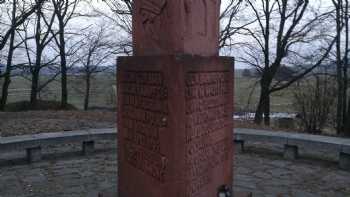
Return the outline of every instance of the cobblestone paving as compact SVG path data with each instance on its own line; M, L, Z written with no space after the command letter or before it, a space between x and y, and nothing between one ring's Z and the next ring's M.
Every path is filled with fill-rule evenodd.
M98 191L108 191L115 192L117 185L117 167L115 147L114 143L98 144L98 148L105 148L90 156L80 156L77 154L66 154L63 156L51 156L42 162L31 164L21 163L19 159L14 164L1 162L0 169L0 197L97 197ZM335 163L308 160L288 161L282 159L279 155L256 153L249 148L245 154L237 154L235 162L235 176L234 189L242 191L253 191L254 196L260 197L318 197L322 196L333 197L346 197L350 196L350 172L342 171L338 169ZM58 149L55 151L50 151L57 154Z

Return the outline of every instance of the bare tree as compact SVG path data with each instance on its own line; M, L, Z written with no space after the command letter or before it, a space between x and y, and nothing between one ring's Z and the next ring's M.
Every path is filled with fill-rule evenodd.
M349 4L348 0L332 0L335 10L336 34L336 62L337 94L337 106L336 123L336 127L338 134L343 133L349 135L350 123L350 98L348 99L347 91L348 91L348 81L349 53Z
M329 17L330 13L308 13L309 0L278 0L274 1L264 0L257 1L247 0L247 2L253 15L256 20L257 29L251 26L244 29L243 35L248 36L254 40L254 44L248 44L245 46L246 50L246 57L241 58L243 62L256 67L261 74L260 85L260 96L255 116L255 123L260 124L264 121L266 125L270 125L270 95L273 93L288 87L306 75L323 62L327 57L336 39L332 39L327 44L327 46L322 48L320 57L305 68L296 73L289 81L275 81L276 74L287 59L292 56L296 58L304 58L301 54L296 51L293 47L299 44L306 44L316 42L320 45L324 45L320 39L329 35L316 34L313 30L320 25L322 21ZM307 17L313 14L313 18Z
M8 53L6 66L6 70L4 74L4 81L2 89L2 96L0 102L0 110L4 110L5 106L7 102L8 92L8 88L10 84L11 80L10 78L11 76L11 71L13 56L14 51L15 33L16 28L11 28L10 34L10 41ZM17 1L15 0L13 0L12 5L11 25L11 27L14 27L16 24L17 4Z
M336 84L334 78L330 76L326 73L322 74L314 74L306 78L296 85L294 89L293 108L298 112L298 116L301 121L301 125L306 132L317 133L321 133L323 128L329 123L329 118L332 107L333 108L336 98Z
M239 34L241 30L252 24L257 21L255 20L257 19L250 19L247 21L242 18L239 13L245 11L243 10L247 7L243 0L230 0L226 2L225 3L224 8L220 15L219 19L220 21L220 27L219 48L222 49L226 48L230 49L234 47L240 43L235 39L235 35Z
M52 40L55 37L51 35L52 27L54 25L55 17L55 13L47 9L49 5L45 7L45 3L41 3L37 10L35 14L34 25L32 25L31 21L23 25L24 36L19 33L23 41L28 61L28 65L31 76L31 87L30 102L33 108L37 105L38 93L51 81L50 79L41 85L39 84L40 78L40 71L45 67L50 66L55 63L57 56L51 59L44 63L43 60L43 54L47 46ZM33 52L29 43L30 38L34 38L34 43L35 49ZM31 31L31 26L35 26L33 30L34 34L33 36L29 35L30 33L27 31ZM36 60L32 61L31 51ZM43 21L45 22L43 26ZM56 74L54 77L58 76Z
M108 70L110 65L114 65L113 60L111 61L110 57L115 53L115 45L111 41L105 26L101 26L97 32L90 31L88 34L84 35L83 44L79 52L80 56L80 62L83 66L81 70L84 75L85 83L84 110L88 110L89 106L91 87L91 80L96 73L104 72L107 68Z
M0 31L0 51L4 50L7 43L8 43L8 51L6 66L6 71L2 74L0 74L0 78L4 76L4 82L2 86L2 91L0 103L0 110L4 109L7 102L8 93L8 89L11 82L11 73L13 61L13 57L15 49L19 47L19 44L15 46L15 39L16 31L20 25L22 25L37 9L44 0L37 0L34 2L27 0L20 1L16 0L9 1L1 1L0 4L9 4L10 8L10 13L8 17L11 24L7 24L6 21L0 21L1 26ZM10 40L10 44L8 42Z
M7 2L4 0L0 2L0 4L10 3L12 4L12 8L11 9L13 10L14 1L16 4L16 10L21 12L15 14L16 15L15 19L11 19L11 24L9 25L1 21L0 22L1 26L4 27L9 27L5 29L1 28L0 35L0 51L4 48L7 42L11 36L11 33L16 30L15 29L26 21L28 17L30 17L35 11L39 5L39 4L36 3L38 2L42 2L46 0L38 0L38 1L34 3L32 1L28 0L19 1L15 0L10 0L12 1ZM21 9L19 10L17 4L21 3Z
M66 28L68 23L73 17L75 13L77 7L80 0L51 0L51 1L53 5L55 14L57 18L58 24L57 36L53 36L55 41L59 49L60 58L61 76L61 106L62 108L66 108L68 101L67 75L68 68L67 64L66 41ZM53 33L51 34L55 35L56 33L51 32Z

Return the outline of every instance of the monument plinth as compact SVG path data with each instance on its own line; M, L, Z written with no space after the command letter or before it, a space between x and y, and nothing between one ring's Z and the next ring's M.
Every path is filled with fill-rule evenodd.
M218 22L219 0L140 0L135 2L133 14L134 18L134 48L136 56L119 58L117 75L118 85L118 192L120 197L216 197L220 188L232 186L233 152L233 58L218 57Z

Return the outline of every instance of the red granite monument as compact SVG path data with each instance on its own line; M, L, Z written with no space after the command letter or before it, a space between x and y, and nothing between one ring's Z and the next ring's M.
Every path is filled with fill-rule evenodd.
M133 21L134 57L119 57L117 74L118 86L118 197L217 197L219 192L225 186L231 189L233 180L233 58L218 57L219 8L220 0L139 0L134 2Z

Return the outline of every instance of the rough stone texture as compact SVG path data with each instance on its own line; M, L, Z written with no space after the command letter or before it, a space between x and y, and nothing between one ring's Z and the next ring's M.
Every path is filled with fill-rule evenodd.
M96 145L97 153L87 157L80 155L81 144L71 145L51 149L50 153L56 153L53 157L38 163L17 165L14 156L22 157L22 153L12 153L8 156L12 158L13 162L10 162L6 165L0 165L0 197L96 197L100 191L117 192L117 155L115 151L116 143L107 142L98 142ZM345 197L350 196L350 172L339 170L335 162L323 162L303 159L292 161L283 160L280 156L265 152L256 154L256 152L262 150L261 144L258 149L247 146L246 154L237 154L234 166L235 175L234 188L235 191L246 191L253 192L253 197ZM60 157L57 154L73 148L78 154L70 156L66 154ZM4 154L0 154L0 161L6 159Z
M232 196L229 197L252 197L252 193L250 192L234 192ZM99 195L95 197L115 197L119 194L116 193L108 192L101 192L97 194Z
M219 34L219 15L220 1L206 0L139 0L134 2L133 23L133 30L134 52L136 56L151 55L186 54L206 56L218 56Z
M218 188L223 185L231 185L232 180L233 124L233 58L219 57L178 56L149 56L145 57L138 57L120 58L118 64L118 112L119 172L119 196L124 197L136 197L140 196L149 197L173 197L177 196L188 197L212 197L217 195Z
M94 152L95 148L94 145L95 147L95 142L93 141L84 141L82 144L82 151L83 155L88 155Z
M27 161L30 162L34 162L41 161L42 157L42 150L40 146L36 147L26 149Z
M298 158L298 147L293 145L285 145L284 148L284 158L288 160L294 160Z
M244 147L245 141L243 140L236 139L234 140L235 146L235 150L241 153L245 152L244 151Z
M350 171L350 154L345 153L341 152L339 156L339 167L342 169Z
M315 135L299 133L292 132L272 131L263 130L257 129L251 129L235 128L235 137L240 139L245 140L246 144L267 144L275 150L275 151L283 153L284 145L287 144L293 146L298 146L299 155L309 157L325 159L335 161L339 161L339 152L342 152L350 154L350 139L346 138Z

